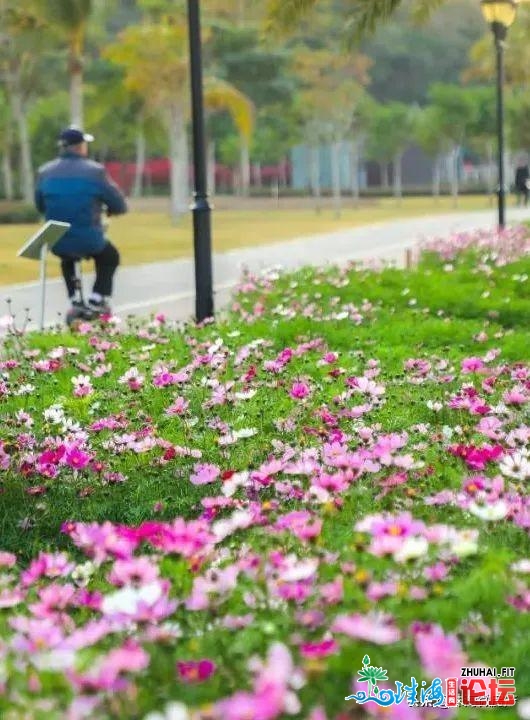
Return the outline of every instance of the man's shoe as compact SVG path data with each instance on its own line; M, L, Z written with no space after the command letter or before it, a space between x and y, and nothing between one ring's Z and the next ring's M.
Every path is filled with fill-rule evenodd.
M94 300L89 298L88 306L92 311L98 315L112 315L112 311L110 305L103 300L99 301Z
M72 301L71 307L67 313L66 318L66 322L68 326L84 321L92 321L100 315L80 301Z

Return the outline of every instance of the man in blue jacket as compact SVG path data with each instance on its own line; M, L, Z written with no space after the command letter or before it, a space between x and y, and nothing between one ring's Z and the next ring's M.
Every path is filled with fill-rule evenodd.
M72 226L52 250L60 259L69 298L75 308L75 275L74 260L80 258L94 258L96 278L88 303L90 309L97 313L111 312L107 301L112 295L114 274L119 264L119 252L106 238L101 214L105 208L108 215L118 215L128 212L124 196L115 184L109 179L103 166L88 158L88 144L95 138L74 127L62 131L59 137L60 156L39 169L35 198L36 206L46 219L68 222Z

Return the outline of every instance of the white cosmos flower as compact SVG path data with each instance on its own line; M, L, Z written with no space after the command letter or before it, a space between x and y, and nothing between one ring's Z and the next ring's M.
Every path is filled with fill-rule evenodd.
M511 455L507 455L498 466L503 475L520 480L530 479L530 460L521 452L517 452Z
M191 718L187 708L184 704L177 702L172 702L165 706L164 712L152 712L145 716L144 720L188 720Z
M39 671L55 671L55 672L71 668L75 660L75 652L72 650L61 650L55 649L47 652L40 653L36 653L31 656L31 662Z
M457 556L461 558L478 553L478 539L479 533L475 530L464 530L456 533L452 541L450 550Z
M471 513L483 520L490 521L494 521L504 519L508 513L509 508L506 502L502 499L492 503L483 505L472 502L468 508Z
M222 489L222 494L227 497L234 495L238 488L245 485L247 482L249 474L248 472L239 472L241 473L236 473L229 479L223 482Z
M517 706L517 711L518 717L522 720L530 720L530 698L525 698L518 701Z
M511 570L515 572L530 574L530 559L525 558L516 562L511 565Z
M44 410L43 415L45 420L50 423L55 424L59 424L63 422L64 418L64 409L59 405L54 405Z
M419 536L415 537L408 537L400 548L392 555L397 562L405 562L412 559L416 559L426 555L429 547L428 542L424 537Z
M140 605L143 604L152 607L160 598L162 594L162 589L159 582L152 582L137 588L126 586L108 596L103 599L102 608L103 614L118 614L120 613L132 615L136 614Z
M295 582L308 579L314 576L318 568L318 559L309 559L297 561L292 557L290 556L286 559L290 562L290 566L280 574L280 579L285 582Z
M254 389L235 393L235 398L241 400L246 400L251 399L255 395L257 391Z

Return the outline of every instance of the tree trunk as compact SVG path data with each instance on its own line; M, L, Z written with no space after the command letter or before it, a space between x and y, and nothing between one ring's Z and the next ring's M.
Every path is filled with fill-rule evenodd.
M253 168L254 180L256 184L257 187L261 189L263 184L262 181L262 176L261 163L257 162L253 164Z
M246 139L241 138L240 155L240 166L241 188L241 193L244 197L249 195L250 181L250 167L249 146Z
M13 175L12 171L10 154L8 148L5 148L2 158L3 187L5 199L10 200L14 199L14 192Z
M81 128L83 127L83 74L81 69L77 69L71 72L70 79L70 121L72 125Z
M460 146L454 146L451 152L450 156L451 178L451 193L453 200L453 207L458 207L459 187L459 162Z
M331 161L332 183L333 204L335 211L335 217L340 219L341 211L341 181L340 172L341 142L333 142L331 149Z
M142 196L143 186L143 175L145 167L146 151L146 140L143 125L141 121L139 121L136 135L135 150L135 171L134 182L132 192L133 197L137 198Z
M213 140L209 140L207 147L207 160L208 182L208 189L210 197L214 197L216 192L216 166L215 143Z
M389 167L387 162L381 164L382 185L383 189L388 190L389 188Z
M17 86L12 88L11 97L11 104L14 118L17 128L20 151L21 189L23 198L26 203L31 204L34 202L34 183L30 140L26 115L21 94Z
M395 155L393 163L394 187L394 196L396 199L398 204L400 205L402 200L402 163L403 153L400 152Z
M433 199L434 197L437 204L439 201L441 186L441 160L439 155L436 155L433 162L432 188Z
M85 28L83 23L75 29L70 37L69 56L70 96L70 120L71 124L83 128L83 52L84 34Z
M169 137L170 159L170 209L172 222L176 223L183 214L187 212L189 203L188 170L188 156L184 109L180 103L173 103L169 110Z
M350 144L350 170L351 190L353 201L355 207L359 206L360 194L360 146L358 141L355 141Z
M312 194L315 200L315 209L318 214L321 210L321 196L320 173L320 154L318 146L312 146L310 149L310 178Z

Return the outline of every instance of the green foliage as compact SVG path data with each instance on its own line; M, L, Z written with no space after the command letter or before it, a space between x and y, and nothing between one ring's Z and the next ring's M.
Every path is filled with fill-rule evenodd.
M393 22L380 25L374 37L363 42L362 49L374 62L370 72L371 77L370 92L379 101L398 101L426 105L429 86L442 80L447 83L458 84L462 73L468 63L469 48L481 35L484 29L477 3L466 0L455 0L431 15L430 20L419 25L409 21L405 8L398 12Z
M513 149L530 151L530 93L526 90L515 91L508 99L507 104L507 113L510 145Z
M479 110L467 88L441 83L436 83L429 89L429 100L437 115L437 121L442 137L456 145L462 144L466 135L473 123L477 121Z
M370 158L382 162L390 162L409 145L413 129L414 118L410 107L400 103L390 103L386 105L375 105L372 110L368 127L368 136L367 151Z

